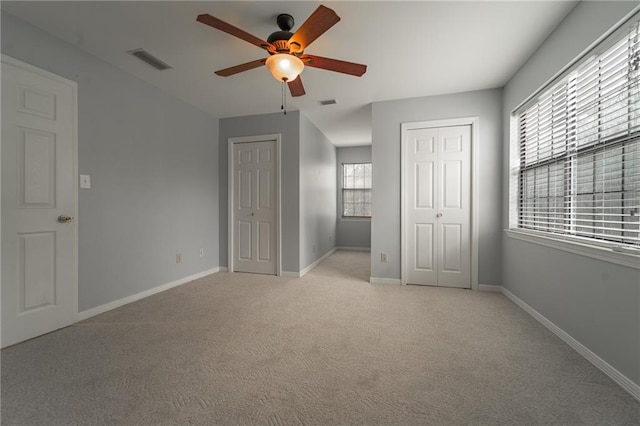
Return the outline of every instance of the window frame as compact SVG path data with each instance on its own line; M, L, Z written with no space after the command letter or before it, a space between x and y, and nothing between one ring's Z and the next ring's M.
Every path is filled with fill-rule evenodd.
M371 195L372 193L372 182L370 187L366 188L349 188L345 187L345 181L344 176L345 170L345 166L350 165L368 165L371 169L371 176L372 174L372 161L357 161L355 162L345 162L341 164L340 183L340 206L339 204L340 212L340 218L343 220L370 220L372 217L372 201L369 202L370 206L371 215L369 216L345 215L345 198L344 196L345 190L368 190Z
M521 183L520 176L521 168L519 122L519 115L546 94L555 90L560 85L564 84L580 69L595 58L617 43L637 26L636 22L640 19L640 12L636 9L624 19L601 37L573 61L565 67L512 111L510 118L510 133L509 206L509 227L504 231L508 237L558 249L634 268L640 270L640 247L621 245L625 243L581 237L571 234L563 234L524 228L520 227L520 187ZM579 154L575 152L576 159Z

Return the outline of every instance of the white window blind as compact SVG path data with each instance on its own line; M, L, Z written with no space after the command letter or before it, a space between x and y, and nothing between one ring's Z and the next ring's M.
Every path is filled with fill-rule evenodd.
M563 78L518 112L519 163L518 228L527 229L616 243L623 246L640 247L640 35L637 21L622 37L605 50L580 63Z
M343 217L371 217L371 199L372 177L372 163L354 163L352 164L343 164L343 188L342 192L343 206Z

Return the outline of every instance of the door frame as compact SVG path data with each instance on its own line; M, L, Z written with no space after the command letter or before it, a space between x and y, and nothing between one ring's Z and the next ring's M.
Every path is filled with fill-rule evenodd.
M234 270L234 199L234 174L236 170L234 159L234 148L235 144L270 141L275 141L276 147L276 215L275 223L276 247L276 276L280 276L282 271L281 264L281 181L281 134L269 134L262 135L239 137L233 137L228 139L228 236L228 272L233 274Z
M401 250L400 254L401 270L401 284L406 286L406 255L408 251L406 245L406 216L405 201L407 200L405 170L406 170L405 147L408 139L407 132L416 129L460 126L471 125L471 249L471 290L478 290L478 192L479 184L478 171L479 167L478 158L479 134L479 116L458 118L401 123L401 171L400 175L401 181Z
M79 187L78 162L78 84L77 82L58 75L10 56L3 53L1 55L1 62L42 76L70 86L72 90L72 114L73 116L71 141L72 155L72 166L73 182L71 190L72 194L71 198L73 203L71 215L76 218L72 223L73 229L72 268L73 308L73 320L72 324L78 321L79 290L78 281L78 273L79 263L78 258L79 248L78 185ZM0 224L2 223L2 210L0 205ZM2 231L0 226L0 242L2 237ZM0 172L0 188L2 187L1 174ZM0 168L2 151L0 148ZM0 261L0 274L2 266ZM0 260L2 254L0 249Z

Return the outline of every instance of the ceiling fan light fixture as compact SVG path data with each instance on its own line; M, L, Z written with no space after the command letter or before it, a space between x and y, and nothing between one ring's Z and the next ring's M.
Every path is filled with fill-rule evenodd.
M289 82L295 80L304 68L304 64L302 60L295 56L290 54L274 54L266 59L266 66L276 80Z

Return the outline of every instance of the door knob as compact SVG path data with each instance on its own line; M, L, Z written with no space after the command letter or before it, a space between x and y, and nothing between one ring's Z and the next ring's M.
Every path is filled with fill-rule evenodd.
M74 219L74 217L66 215L60 215L58 218L58 222L61 223L68 223L73 221Z
M442 213L438 213L436 216L439 218L443 216L443 214Z

